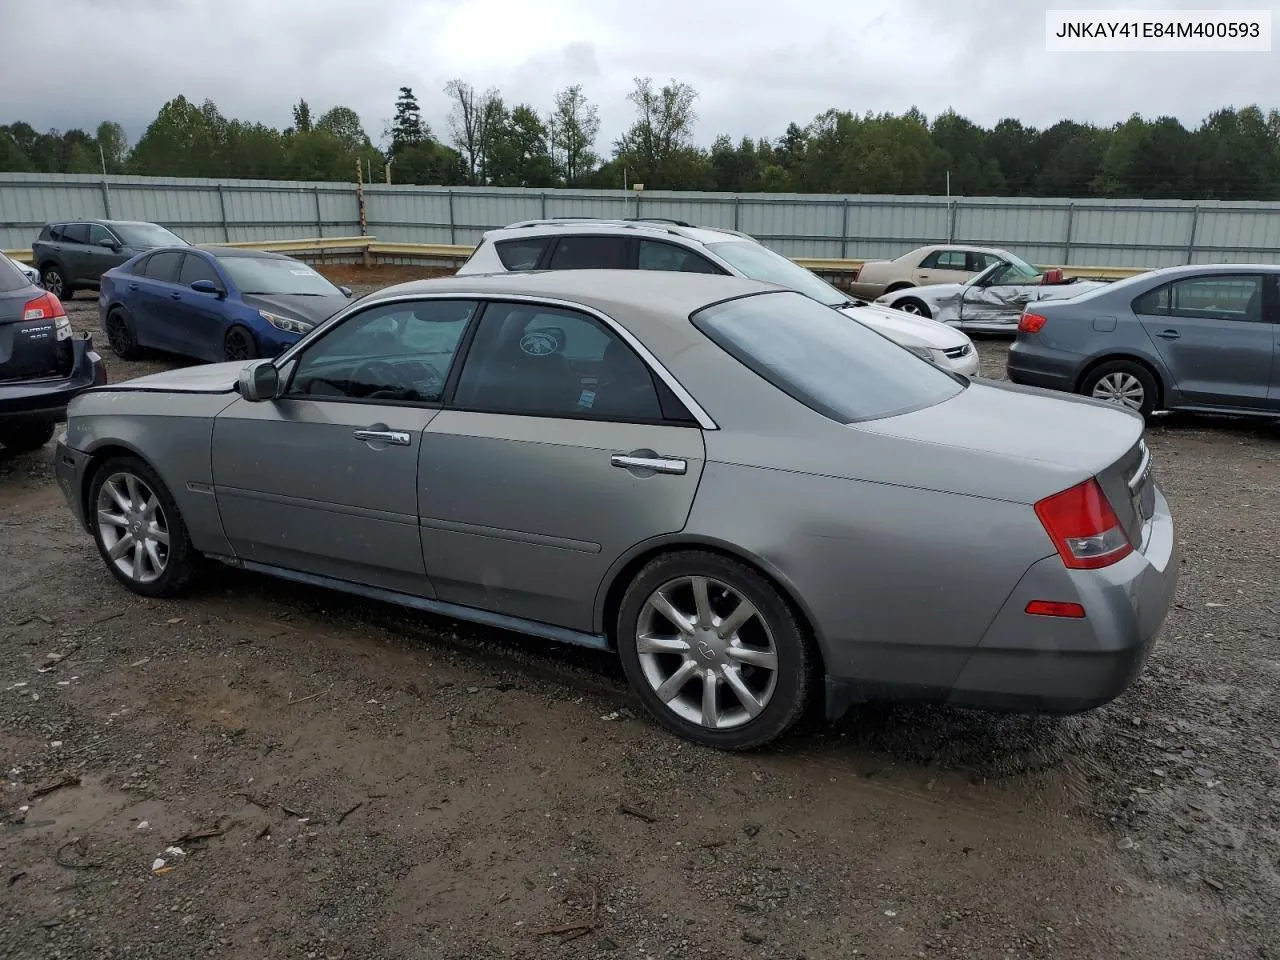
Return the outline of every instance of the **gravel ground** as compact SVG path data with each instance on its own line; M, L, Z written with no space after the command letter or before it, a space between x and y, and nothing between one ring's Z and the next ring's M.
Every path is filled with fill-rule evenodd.
M1280 956L1280 521L1280 431L1269 425L1174 418L1149 428L1159 481L1173 505L1185 560L1177 600L1146 673L1116 704L1068 719L1005 717L941 708L862 708L832 728L806 730L762 754L726 755L683 744L644 721L610 658L230 571L214 571L183 601L147 602L117 587L65 507L48 468L49 451L0 459L0 654L0 955L7 957L457 958L716 957L1188 958ZM113 381L173 365L171 360L124 364L108 356ZM98 332L93 301L85 293L68 305L78 327ZM980 344L987 374L1002 375L1004 343Z

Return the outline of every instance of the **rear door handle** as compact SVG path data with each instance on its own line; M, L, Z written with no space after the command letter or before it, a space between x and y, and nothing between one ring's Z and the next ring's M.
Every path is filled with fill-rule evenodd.
M649 470L663 474L684 475L687 471L687 461L683 459L614 454L611 458L611 465L619 468Z
M170 292L170 298L174 300L181 300L182 296L181 292Z
M1171 329L1167 329L1157 334L1157 336L1163 339L1172 341L1180 338L1180 334L1177 330Z
M409 432L380 429L355 429L352 435L357 439L365 442L384 443L394 445L408 446L412 442Z
M135 282L132 282L128 284L129 289L135 291L139 289L139 285Z

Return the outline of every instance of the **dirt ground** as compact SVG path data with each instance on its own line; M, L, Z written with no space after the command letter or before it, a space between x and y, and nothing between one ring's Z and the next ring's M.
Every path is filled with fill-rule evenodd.
M764 753L731 756L681 743L645 720L611 658L227 570L210 573L183 601L145 602L115 584L64 504L44 451L0 460L0 956L31 958L731 958L1280 958L1280 430L1270 424L1179 418L1149 428L1159 479L1173 506L1185 561L1176 603L1148 669L1131 690L1109 707L1070 719L1006 717L943 708L860 708L836 726L803 731ZM94 331L116 381L174 363L123 364L107 353L89 293L68 304L77 327ZM1001 376L1004 343L981 343L986 373Z

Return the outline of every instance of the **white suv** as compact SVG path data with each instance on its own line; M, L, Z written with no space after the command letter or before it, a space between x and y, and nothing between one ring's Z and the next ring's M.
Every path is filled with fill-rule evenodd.
M675 221L556 218L522 222L486 232L468 260L458 271L459 275L566 269L639 269L728 274L774 283L804 294L837 309L941 367L968 376L977 375L979 363L976 349L967 334L943 323L855 299L744 233L717 228L697 227Z

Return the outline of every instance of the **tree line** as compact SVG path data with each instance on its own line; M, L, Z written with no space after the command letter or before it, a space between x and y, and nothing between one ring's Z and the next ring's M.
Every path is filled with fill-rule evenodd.
M373 180L412 184L619 188L642 182L646 189L818 193L959 195L1263 200L1280 199L1280 111L1251 106L1222 108L1190 130L1174 117L1133 117L1109 127L1064 120L1042 129L1007 118L986 129L950 109L930 119L914 107L901 114L828 109L803 125L793 122L777 138L716 136L708 148L695 143L697 91L677 79L660 86L639 77L627 97L635 112L632 123L611 145L599 148L599 110L576 84L559 91L546 113L526 102L508 104L498 89L478 90L463 79L451 80L442 91L450 106L445 130L437 134L425 120L412 88L400 87L392 121L375 143L355 111L339 104L317 114L305 99L293 106L293 124L285 129L225 117L211 100L197 103L179 95L166 103L136 143L129 145L120 124L105 120L96 130L38 131L26 121L0 126L0 170L63 173L124 173L153 176L351 181L357 165Z

